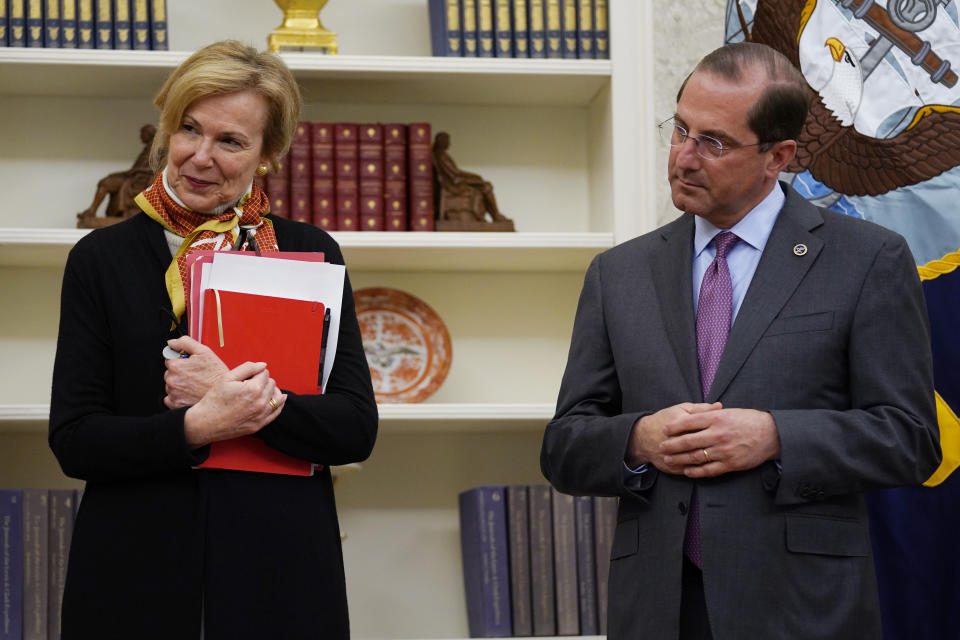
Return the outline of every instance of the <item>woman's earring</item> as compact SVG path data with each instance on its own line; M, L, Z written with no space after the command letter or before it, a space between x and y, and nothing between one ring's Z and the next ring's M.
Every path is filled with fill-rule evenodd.
M255 170L256 175L261 177L266 175L267 174L269 169L267 165L266 164L262 164L257 167L256 172Z

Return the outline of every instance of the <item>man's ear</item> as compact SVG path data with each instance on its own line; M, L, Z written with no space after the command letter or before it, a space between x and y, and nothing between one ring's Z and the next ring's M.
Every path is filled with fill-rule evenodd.
M783 140L775 143L768 152L769 158L766 167L767 176L776 178L779 174L784 171L796 155L798 145L795 140Z

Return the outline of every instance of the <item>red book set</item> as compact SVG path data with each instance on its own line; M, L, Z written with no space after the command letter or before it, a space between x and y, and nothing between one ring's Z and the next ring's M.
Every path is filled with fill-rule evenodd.
M305 122L299 122L289 153L281 159L281 171L267 174L263 182L273 213L279 216L310 223L329 231L432 231L434 227L434 189L431 127L429 123L413 123L405 124Z

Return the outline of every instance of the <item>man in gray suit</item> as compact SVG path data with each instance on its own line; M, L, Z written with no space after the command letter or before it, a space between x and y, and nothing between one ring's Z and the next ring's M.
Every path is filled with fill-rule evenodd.
M675 116L660 127L671 148L668 167L673 203L685 213L672 223L596 256L586 273L555 417L547 426L541 452L542 472L559 491L621 497L609 578L609 637L613 639L879 638L881 632L864 491L924 481L940 459L925 306L914 261L902 237L881 227L813 206L777 178L793 158L807 109L807 89L802 76L784 57L764 45L744 43L723 47L705 57L681 87Z

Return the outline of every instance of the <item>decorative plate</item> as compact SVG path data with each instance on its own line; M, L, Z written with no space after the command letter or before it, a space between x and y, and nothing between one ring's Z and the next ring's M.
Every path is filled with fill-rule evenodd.
M356 310L376 398L379 403L413 403L422 401L434 393L446 378L451 364L452 352L449 334L443 322L431 307L421 300L405 292L390 288L365 288L354 292Z

